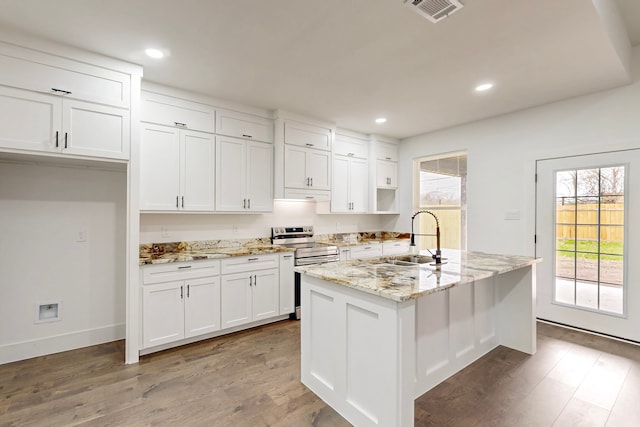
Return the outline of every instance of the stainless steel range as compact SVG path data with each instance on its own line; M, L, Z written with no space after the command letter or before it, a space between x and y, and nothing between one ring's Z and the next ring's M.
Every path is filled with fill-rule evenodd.
M339 261L339 250L337 246L329 244L315 243L313 226L300 226L298 227L272 227L272 244L295 248L294 261L296 266L316 264ZM300 273L295 273L295 312L291 317L300 320Z
M295 248L295 265L307 265L339 261L339 252L338 247L334 245L315 242L313 226L303 226L299 227L272 227L272 244Z

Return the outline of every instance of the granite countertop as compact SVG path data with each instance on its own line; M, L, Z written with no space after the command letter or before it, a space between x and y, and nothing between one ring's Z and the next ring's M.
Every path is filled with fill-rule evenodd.
M287 252L294 252L295 248L289 248L270 244L268 239L248 239L241 241L225 241L223 240L211 241L176 242L166 243L140 244L139 265L156 264L178 262L184 262L240 256L248 256L269 254Z
M410 239L410 233L390 232L383 231L381 232L370 232L348 233L343 233L323 235L316 235L316 242L332 244L341 247L350 247L375 243L379 243L399 241L406 241Z
M395 257L374 258L295 267L295 271L311 276L399 302L406 301L446 289L459 284L469 283L531 265L541 261L533 257L489 254L471 251L443 250L443 257L448 261L439 268L426 264L406 266L390 264L385 262ZM430 255L421 251L421 255Z

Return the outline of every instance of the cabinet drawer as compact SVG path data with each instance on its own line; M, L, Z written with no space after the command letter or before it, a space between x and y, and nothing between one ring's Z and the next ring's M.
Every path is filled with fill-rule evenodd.
M410 248L408 241L397 241L395 242L384 242L382 245L382 254L386 256L387 255L395 255L404 254L408 253Z
M142 266L143 285L172 281L190 279L202 277L215 276L220 274L220 260L202 260L204 261L186 262L180 262L160 265Z
M216 133L219 134L237 137L272 143L273 141L273 121L265 118L243 113L219 109L216 112Z
M317 126L288 121L284 123L284 142L288 144L298 145L321 150L331 150L331 129L325 128Z
M212 133L214 132L215 110L212 106L156 93L143 91L141 93L141 121L179 127L193 130L197 130Z
M252 271L279 267L279 259L278 254L270 254L268 255L260 255L245 257L232 257L221 260L222 265L221 268L221 274L227 274Z
M50 55L0 43L0 81L3 85L35 91L63 95L67 98L77 99L130 109L130 76L119 72Z
M355 157L364 159L368 158L368 141L363 140L356 138L344 135L337 135L334 148L334 154L342 155L351 157Z
M350 249L350 259L355 259L377 257L382 256L382 245L379 243L374 243L370 244L362 245L355 246Z
M398 161L398 149L396 145L383 143L378 143L377 148L377 158L382 160L393 161Z

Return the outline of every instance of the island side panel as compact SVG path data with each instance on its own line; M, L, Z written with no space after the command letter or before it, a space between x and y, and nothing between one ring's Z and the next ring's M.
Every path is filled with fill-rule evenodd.
M536 264L496 276L498 307L498 328L501 345L529 354L535 354L536 350Z
M416 308L416 380L414 398L418 397L475 361L499 345L496 323L496 292L495 277L475 281L418 298Z
M352 423L359 426L414 426L414 412L415 328L415 306L413 301L400 303L358 291L303 274L301 280L301 301L302 307L301 374L302 382L334 409Z

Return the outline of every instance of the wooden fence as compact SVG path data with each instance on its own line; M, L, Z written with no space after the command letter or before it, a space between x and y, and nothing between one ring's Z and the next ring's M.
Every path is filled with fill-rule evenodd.
M563 239L594 240L598 240L598 228L600 228L600 240L609 241L622 242L624 231L624 204L616 203L602 204L598 212L598 204L556 205L556 238ZM600 213L600 217L598 222L598 213ZM575 222L578 225L576 230ZM596 226L600 222L600 227ZM576 207L577 209L577 219L576 216Z

